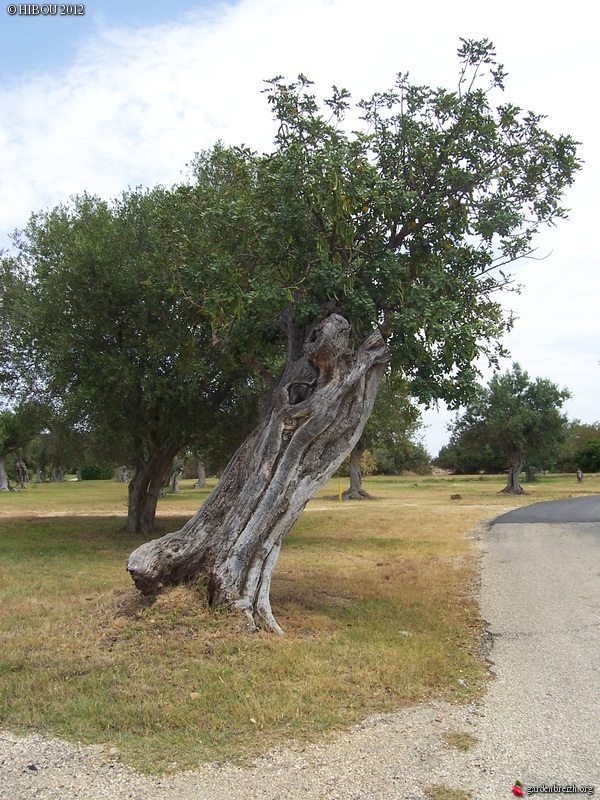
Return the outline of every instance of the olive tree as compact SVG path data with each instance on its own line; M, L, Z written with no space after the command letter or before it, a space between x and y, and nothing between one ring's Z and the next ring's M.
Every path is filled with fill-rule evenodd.
M518 494L523 493L519 476L527 461L556 458L566 437L568 429L568 419L560 410L571 394L547 379L536 378L532 380L519 364L514 364L511 370L493 377L486 388L482 388L453 426L452 442L457 451L466 450L474 461L479 450L480 456L479 465L483 467L491 455L508 470L507 485L501 492Z
M33 401L20 403L16 408L7 408L0 410L0 491L8 491L9 487L8 475L6 469L7 458L14 456L21 460L26 447L36 436L44 426L47 416L47 409L42 405Z
M35 392L53 405L58 415L93 440L96 452L115 462L133 463L136 469L129 483L127 530L151 535L164 478L171 469L174 457L184 446L221 420L231 426L231 416L241 397L255 393L260 381L233 365L232 359L211 344L211 327L176 290L174 246L184 231L184 221L173 217L171 191L158 188L149 191L133 190L110 202L88 195L73 198L69 203L33 216L24 230L16 235L14 252L4 257L1 268L8 281L4 315L13 338L24 343L11 355L15 373L35 375Z
M214 341L234 358L252 365L271 387L261 404L259 424L232 459L213 493L183 529L142 545L128 559L128 569L139 590L150 594L167 585L205 578L210 603L232 605L245 612L252 624L280 631L270 605L271 578L284 537L312 495L328 480L359 440L374 405L379 384L388 367L402 373L413 396L425 404L441 397L452 405L465 401L476 382L475 358L485 353L493 361L501 349L498 340L510 324L495 296L510 280L503 267L530 252L536 230L566 215L560 200L579 167L575 142L568 136L555 136L543 127L543 118L501 100L505 74L489 42L463 41L459 51L460 71L456 90L412 85L407 75L399 75L394 87L357 104L363 123L355 133L343 127L351 96L335 86L331 96L320 104L304 75L292 82L275 77L266 88L277 128L273 152L258 154L244 148L219 145L199 155L194 166L195 181L177 192L181 218L195 221L180 238L177 253L182 291L211 322ZM282 369L273 373L278 342Z

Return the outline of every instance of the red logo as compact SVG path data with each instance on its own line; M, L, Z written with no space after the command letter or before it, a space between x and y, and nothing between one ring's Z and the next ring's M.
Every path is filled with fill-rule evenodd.
M511 790L514 795L520 797L526 796L525 795L525 793L522 787L522 783L520 781L516 781Z

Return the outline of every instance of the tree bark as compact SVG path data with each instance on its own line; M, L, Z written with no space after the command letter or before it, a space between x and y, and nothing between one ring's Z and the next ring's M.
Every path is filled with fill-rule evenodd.
M179 487L179 482L180 478L183 473L184 469L184 464L183 460L178 460L173 469L170 478L170 483L171 491L176 494L181 493Z
M163 487L165 477L170 471L173 459L179 448L174 446L166 449L155 449L147 459L139 457L136 463L134 476L129 483L128 492L128 510L127 531L136 534L151 535L154 531L157 503Z
M29 473L25 463L20 457L15 464L15 472L17 488L20 489L25 489L26 485L29 480Z
M196 515L181 530L144 544L131 554L126 566L139 590L150 595L164 586L206 578L210 604L234 606L244 612L253 626L282 632L273 615L269 599L272 573L284 538L310 498L326 483L357 443L372 410L378 388L390 357L380 333L374 333L356 350L349 348L350 325L343 317L333 313L311 329L302 328L291 321L285 321L289 345L288 361L282 377L263 407L260 424L232 458L219 483Z
M371 495L363 489L362 480L361 460L365 449L359 442L353 449L350 455L349 466L350 487L342 493L343 500L353 500L372 499Z
M510 454L508 471L507 486L500 493L519 494L523 494L524 491L520 483L519 477L524 465L524 461L520 453L515 452Z
M193 487L194 489L203 488L206 484L206 473L205 464L202 456L197 456L196 460L197 464L196 470L197 472L197 480Z
M0 457L0 491L9 491L9 487L8 476L6 470L5 461L4 457Z

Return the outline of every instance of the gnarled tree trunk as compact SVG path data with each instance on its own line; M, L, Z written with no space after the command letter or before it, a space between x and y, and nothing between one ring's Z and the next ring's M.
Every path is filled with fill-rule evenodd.
M288 320L289 355L286 369L263 412L259 426L235 454L218 485L195 516L181 530L144 544L131 554L126 566L139 590L152 594L162 586L195 580L201 576L207 578L209 601L214 605L232 605L244 611L252 625L282 632L272 613L269 597L272 573L284 538L310 498L325 484L357 443L372 410L378 387L388 362L388 351L379 333L372 334L356 351L349 347L350 326L344 318L333 313L309 331Z
M3 457L0 457L0 491L9 491L9 483L5 465L5 461Z
M350 487L342 493L342 498L346 500L353 500L372 499L371 495L363 489L362 480L361 460L365 449L359 442L353 449L350 455L349 466Z
M524 491L520 483L519 477L524 465L524 461L520 453L514 452L509 455L509 461L507 485L500 493L524 494Z
M17 488L20 489L25 489L26 485L29 480L29 473L26 465L24 461L20 458L16 461L15 468L15 473Z
M153 534L158 499L161 493L166 475L170 474L173 459L179 449L178 445L163 449L155 449L146 459L139 457L136 463L134 477L129 481L128 494L128 510L127 531L131 533L138 533L149 535Z
M179 482L184 470L184 463L181 459L177 461L172 470L170 478L170 483L171 491L176 494L181 493L179 487Z
M206 470L204 461L202 456L198 455L196 458L196 466L197 480L193 487L194 489L203 488L206 484Z

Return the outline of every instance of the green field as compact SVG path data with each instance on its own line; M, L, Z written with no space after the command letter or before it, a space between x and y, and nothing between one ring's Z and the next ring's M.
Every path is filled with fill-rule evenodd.
M152 772L195 767L202 760L242 759L289 739L310 739L357 721L376 711L390 711L434 696L461 702L483 691L488 673L481 651L483 628L474 594L478 574L477 554L468 531L508 509L528 502L600 492L600 477L589 475L581 486L570 476L541 476L520 498L501 495L503 477L379 477L366 480L365 487L376 500L340 504L338 479L330 482L310 504L286 540L273 580L272 604L286 637L247 633L238 615L208 610L200 587L165 591L151 606L137 594L125 570L126 557L141 541L125 533L127 486L113 482L46 484L0 495L0 724L15 732L35 731L120 749L123 761ZM158 529L175 530L198 508L208 490L193 490L189 480L180 495L168 495L159 502Z

